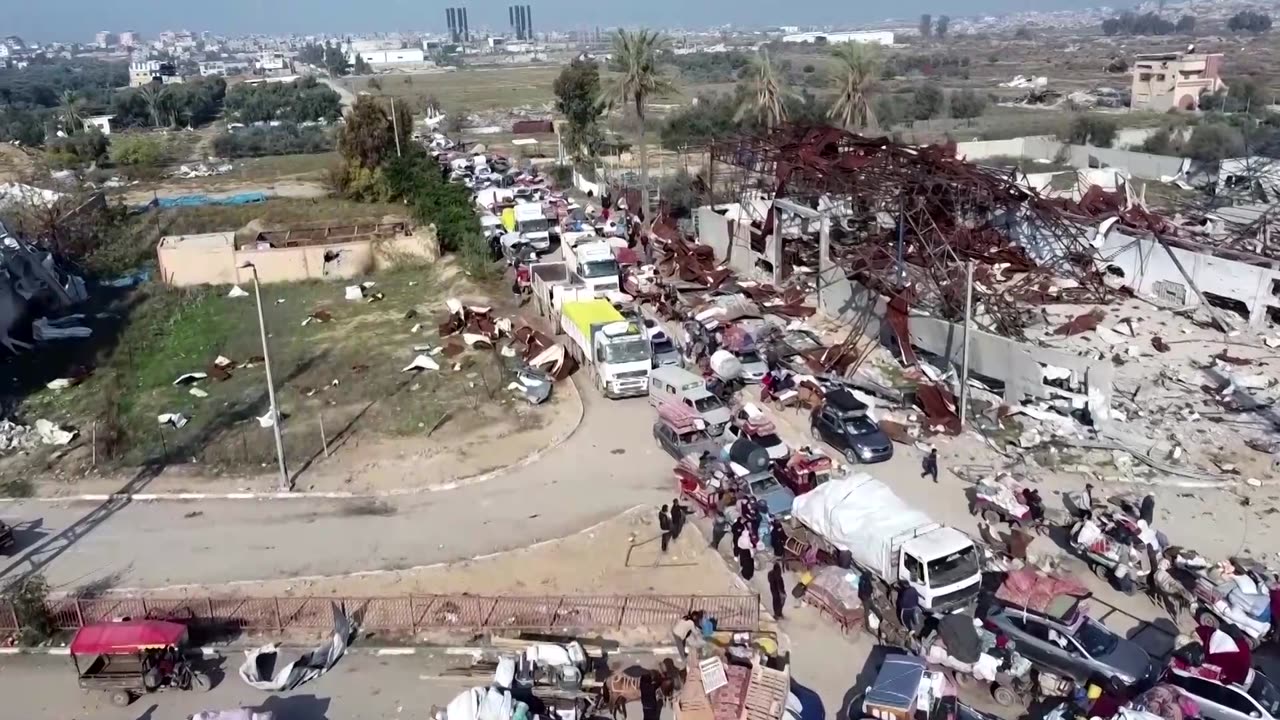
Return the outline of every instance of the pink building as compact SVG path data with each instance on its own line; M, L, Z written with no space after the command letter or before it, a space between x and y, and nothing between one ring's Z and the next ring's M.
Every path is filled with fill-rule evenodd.
M1136 56L1133 69L1131 109L1164 112L1175 108L1187 111L1199 110L1199 96L1205 92L1213 93L1226 87L1221 77L1223 54L1196 54L1176 52L1157 54L1145 54Z

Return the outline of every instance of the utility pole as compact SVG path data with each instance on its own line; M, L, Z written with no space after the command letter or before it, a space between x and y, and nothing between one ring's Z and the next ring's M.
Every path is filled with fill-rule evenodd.
M268 338L266 329L258 275L256 268L252 263L245 263L241 268L247 268L252 271L263 355L273 431L280 476L279 483L279 490L287 492L293 490L293 484L288 475L281 431L281 417L276 400L268 344Z
M905 241L905 200L903 196L900 196L900 201L896 245L896 265L897 283L898 289L902 289L905 285L904 247Z
M395 110L395 99L393 95L390 100L391 102L391 114L393 125L393 132L395 139L397 154L397 158L402 157L401 151L401 147L398 129L398 122Z
M968 382L969 376L969 356L973 277L973 260L966 262L966 287L964 317L964 326L961 362L962 366L960 409L959 418L962 432L967 421L968 400L970 395Z

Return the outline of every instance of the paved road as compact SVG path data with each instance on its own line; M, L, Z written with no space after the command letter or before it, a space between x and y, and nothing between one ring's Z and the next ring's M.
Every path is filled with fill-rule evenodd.
M3 570L8 578L38 567L52 584L66 590L92 583L120 586L144 586L329 574L447 562L525 546L540 540L567 535L642 503L657 504L671 498L670 460L651 440L652 411L644 399L605 401L589 390L581 392L586 406L585 420L572 438L538 462L483 483L454 490L386 500L374 508L366 501L222 501L131 503L115 508L85 503L56 504L28 502L3 509L6 521L28 521L18 529L20 551Z
M357 96L339 83L327 77L319 76L315 78L321 83L329 87L339 95L341 104L344 110L351 108L354 104Z

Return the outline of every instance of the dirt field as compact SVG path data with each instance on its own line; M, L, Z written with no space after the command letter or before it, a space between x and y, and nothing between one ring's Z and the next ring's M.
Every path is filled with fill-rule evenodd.
M421 112L425 99L434 96L447 111L463 111L472 112L551 103L554 99L552 83L562 68L557 65L519 67L490 67L467 69L451 72L382 75L343 79L340 83L358 94L364 93L404 98L413 103L415 111Z

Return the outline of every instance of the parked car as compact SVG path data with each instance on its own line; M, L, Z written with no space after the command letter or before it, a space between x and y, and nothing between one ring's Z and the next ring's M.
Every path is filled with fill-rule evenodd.
M893 455L892 442L867 414L867 405L860 401L843 387L827 394L823 404L816 409L811 417L811 431L815 439L827 442L838 451L851 463L873 463L889 460Z
M1161 681L1174 686L1181 693L1196 702L1200 709L1201 717L1207 720L1274 720L1280 717L1280 691L1264 674L1256 670L1252 670L1246 682L1239 685L1217 682L1170 667Z
M650 342L654 368L665 366L678 366L681 360L680 355L670 337L656 320L649 318L644 318L645 332Z
M1053 672L1071 677L1078 681L1085 682L1096 676L1114 678L1126 686L1142 686L1154 681L1159 672L1158 666L1141 646L1122 637L1076 609L1062 618L1055 618L1022 608L1005 608L996 606L985 618L986 623L1014 640L1019 653L1033 662Z

